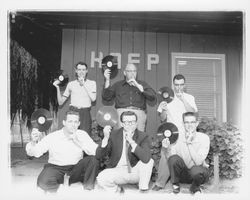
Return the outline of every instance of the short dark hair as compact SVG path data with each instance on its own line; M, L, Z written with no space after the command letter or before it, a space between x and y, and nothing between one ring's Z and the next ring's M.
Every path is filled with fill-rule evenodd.
M181 74L176 74L173 79L173 83L175 80L179 80L183 79L185 83L185 77Z
M88 67L86 63L82 61L79 62L75 64L75 69L77 69L77 66L79 65L83 65L87 68L85 69L88 69Z
M188 116L193 116L197 119L195 120L198 120L198 113L194 112L186 112L184 113L183 113L182 117L184 122L184 118Z
M133 116L133 114L136 118L136 122L137 120L137 116L135 112L131 111L124 111L120 116L120 121L123 122L123 117L126 116Z
M80 115L78 111L71 110L67 110L69 111L66 111L64 118L64 120L66 120L68 115L75 115L79 117L80 120Z

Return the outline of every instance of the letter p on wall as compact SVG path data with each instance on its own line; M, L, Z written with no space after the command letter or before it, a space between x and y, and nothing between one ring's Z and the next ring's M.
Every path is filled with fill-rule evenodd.
M159 55L157 54L148 54L147 59L147 70L151 70L152 69L152 65L154 64L158 64L159 62Z

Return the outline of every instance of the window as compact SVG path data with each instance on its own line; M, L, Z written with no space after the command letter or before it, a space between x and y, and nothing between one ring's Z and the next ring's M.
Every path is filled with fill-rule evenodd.
M197 106L199 111L199 116L202 117L216 118L220 122L226 122L226 91L225 68L225 54L209 54L187 53L172 53L172 79L174 75L179 73L184 75L186 79L187 92L195 97Z

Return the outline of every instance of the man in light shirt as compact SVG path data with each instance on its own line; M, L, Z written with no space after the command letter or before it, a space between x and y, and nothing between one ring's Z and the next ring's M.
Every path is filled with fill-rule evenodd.
M33 128L31 135L31 140L26 146L26 151L29 156L33 156L38 158L48 151L49 155L48 162L44 167L42 171L39 175L37 181L37 186L45 191L52 192L56 192L58 189L60 184L64 183L64 176L66 173L69 177L69 185L73 183L80 182L84 183L84 188L90 190L94 188L95 179L97 175L99 167L99 162L96 156L97 152L100 148L90 137L85 131L77 129L80 124L79 119L79 113L74 111L68 111L63 122L64 127L57 131L53 132L49 134L44 137L39 141L40 136L41 132L37 128ZM83 154L87 154L87 155L83 157Z
M198 112L197 106L196 105L194 96L185 92L184 93L186 79L185 78L182 74L178 74L174 76L173 81L174 95L174 99L169 103L165 102L167 101L162 101L159 105L157 110L160 114L161 118L161 121L166 121L172 123L174 123L177 127L180 133L184 133L185 131L182 118L183 113L188 112Z
M137 116L134 112L130 111L126 111L121 114L120 119L122 123L120 129L111 131L111 126L104 126L104 137L102 147L102 156L109 155L110 160L108 164L106 169L99 173L97 177L97 182L101 187L107 191L114 192L123 192L122 184L138 184L141 192L146 192L149 186L149 182L151 177L153 165L154 162L151 156L149 141L148 135L138 130L137 129Z
M191 183L190 192L193 194L197 192L201 192L200 185L206 182L209 177L209 173L208 166L205 161L206 158L209 152L210 145L210 141L209 136L203 133L195 131L198 125L197 116L194 112L188 112L183 114L183 121L185 129L185 134L181 135L180 136L177 143L175 145L171 145L167 137L162 142L162 147L163 151L169 152L168 165L170 173L170 180L173 186L173 193L180 193L180 183Z
M184 134L185 130L182 117L183 113L188 112L198 112L198 110L195 102L195 98L191 95L184 92L185 84L185 77L181 74L176 74L173 79L174 93L174 99L169 103L165 102L167 101L162 101L159 105L157 110L160 114L161 118L161 121L165 122L166 121L175 124L177 127L180 135ZM168 155L165 153L161 151L161 157L159 163L158 172L158 176L155 185L152 189L157 191L165 187L166 184L169 179L169 171L167 167L166 169L167 163L167 159Z
M92 120L90 111L92 103L92 102L96 101L96 82L92 80L87 79L88 69L88 67L86 63L82 62L78 62L75 67L76 79L77 80L71 81L69 82L62 96L61 93L59 86L60 81L58 80L54 81L53 85L56 87L58 104L63 105L65 101L69 98L69 95L71 97L70 110L72 110L76 111L80 113L80 124L79 129L81 129L85 131L90 135L91 134L91 130Z

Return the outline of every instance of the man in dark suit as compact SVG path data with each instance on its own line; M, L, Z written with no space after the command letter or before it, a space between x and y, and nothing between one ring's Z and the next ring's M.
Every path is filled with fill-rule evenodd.
M138 130L137 129L137 115L131 111L127 111L122 113L120 117L121 123L122 128L115 130L111 132L111 126L104 126L104 138L102 143L102 147L99 152L98 156L102 157L108 154L110 159L106 169L99 173L97 180L98 184L103 188L108 191L121 192L122 188L121 185L126 184L136 184L138 183L140 191L143 192L147 191L152 172L153 165L154 161L151 157L150 147L149 142L148 135Z

